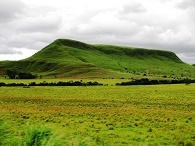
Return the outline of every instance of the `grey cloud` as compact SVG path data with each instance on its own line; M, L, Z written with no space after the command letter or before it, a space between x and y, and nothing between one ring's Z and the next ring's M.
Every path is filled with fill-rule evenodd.
M178 7L182 9L186 9L193 8L195 7L195 1L193 0L183 0L182 2L178 3Z
M185 53L184 55L188 56L189 57L195 57L195 53ZM194 63L195 63L195 62L194 61Z
M58 30L62 22L62 16L60 16L57 12L57 10L51 7L33 7L25 6L22 17L20 17L11 22L10 24L13 29L18 31L21 32L33 33L40 32L49 33L54 32Z
M178 53L180 54L176 54L183 60L181 61L188 62L190 64L195 64L195 60L194 62L195 58L195 53Z
M61 24L61 18L57 16L49 16L43 17L45 16L41 16L37 17L26 17L26 18L21 20L17 20L12 23L14 23L13 26L14 27L18 30L22 31L23 32L42 32L49 33L54 32L58 30Z
M17 48L27 48L33 50L39 50L41 49L50 43L55 39L57 38L56 35L52 35L48 33L36 32L38 33L18 33L17 35L15 34L10 36L5 40L0 42L2 42L2 43L7 45L8 46L13 46Z
M162 3L174 1L172 0L158 0L161 1Z
M22 54L22 52L12 48L8 48L8 46L2 45L0 45L0 54L5 54L3 55L12 54Z
M22 13L22 11L24 7L23 3L19 0L1 0L0 3L0 22L3 23L1 22L6 22L10 21L14 18L16 18L18 14Z
M118 12L122 14L137 13L141 13L146 12L146 10L142 4L137 2L133 3L131 3L124 5L120 11Z
M0 35L0 44L4 44L4 46L0 46L0 54L20 54L23 47L24 48L35 50L39 50L41 49L50 43L55 39L57 38L57 35L60 30L60 27L62 22L62 18L57 14L53 13L56 9L50 9L46 7L37 8L24 6L20 1L16 0L6 0L11 3L9 5L10 7L9 11L13 11L10 9L16 7L12 17L10 14L9 21L5 20L4 19L4 23L0 23L0 30L1 28ZM22 7L24 11L21 11L17 9L20 5L25 7ZM20 11L20 16L16 17L15 15L17 11L18 14ZM12 48L14 48L19 48L16 50ZM1 4L0 7L2 6ZM1 9L0 12L2 11Z

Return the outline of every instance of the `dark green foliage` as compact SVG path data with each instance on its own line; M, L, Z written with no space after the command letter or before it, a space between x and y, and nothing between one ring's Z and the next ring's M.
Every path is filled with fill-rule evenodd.
M9 142L6 142L6 139L9 138L10 134L9 136L10 132L8 126L9 125L7 125L3 122L4 121L0 119L0 145L4 145L4 144Z
M169 51L157 50L153 50L140 48L124 47L119 46L103 45L97 45L97 49L107 54L115 54L126 55L132 57L142 58L151 57L155 57L159 59L161 58L159 57L164 57L162 58L160 59L166 58L173 61L180 63L182 62L176 55L175 53Z
M33 79L37 78L37 75L34 75L30 73L26 73L12 70L11 69L7 69L7 72L6 73L10 79L17 79L15 78L20 79Z
M54 42L58 44L58 45L62 44L64 44L62 45L74 48L78 48L86 50L87 49L94 49L94 47L89 45L90 44L88 44L74 40L63 39L59 39Z
M186 80L185 78L185 84L188 85L192 82L194 82L192 80L187 78Z
M0 82L0 86L5 86L6 84L4 82Z
M8 68L6 73L10 79L15 79L17 74L17 72L13 70L9 69Z
M12 126L11 128L8 123L5 123L1 118L0 120L0 146L10 146L14 145L18 146L19 144L19 139L16 139L14 133L13 128L12 130Z
M24 136L23 139L24 143L23 141L24 145L29 146L43 146L47 145L49 140L51 137L52 133L51 129L41 126L36 126L38 127L28 127L27 132Z
M123 85L121 86L128 85L150 85L165 84L177 84L186 83L184 84L189 85L191 83L195 83L195 80L186 79L176 80L150 80L147 78L142 78L144 79L139 79L133 80L128 82L116 83L116 85Z
M28 87L31 86L103 86L103 84L101 83L95 82L97 81L91 82L91 81L84 83L86 82L78 81L73 81L75 82L71 81L65 82L60 81L56 83L50 82L52 83L49 83L45 81L40 83L32 82L28 84L20 83L11 83L5 84L7 83L0 82L0 86L25 86L23 87L28 86Z
M20 79L33 79L37 78L37 76L30 73L21 73L23 72L19 73L17 78Z

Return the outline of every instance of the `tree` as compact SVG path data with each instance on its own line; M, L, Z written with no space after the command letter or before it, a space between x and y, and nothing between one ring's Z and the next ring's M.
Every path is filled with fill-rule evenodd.
M188 85L192 84L191 83L191 80L187 78L185 80L185 84Z
M13 70L9 69L7 69L6 73L9 77L11 79L15 79L17 74L17 72Z
M36 75L34 75L30 73L20 72L18 70L18 72L14 70L8 69L7 70L6 74L8 75L10 79L17 79L15 78L20 79L34 79L38 76Z
M30 73L22 73L22 72L18 74L18 78L21 79L35 79L36 77L37 76Z

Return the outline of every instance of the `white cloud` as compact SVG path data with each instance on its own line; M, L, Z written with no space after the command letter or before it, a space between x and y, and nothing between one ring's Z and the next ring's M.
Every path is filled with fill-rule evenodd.
M4 58L4 60L18 60L30 57L31 56L36 53L36 51L23 48L21 48L20 47L19 52L17 48L11 48L12 51L15 50L15 53L11 54L9 53L5 54L1 54L0 52L0 58Z
M76 33L88 35L117 35L128 35L131 33L135 33L137 28L138 27L136 22L131 22L123 20L121 20L115 16L116 14L112 12L101 12L99 13L91 18L90 18L88 22L77 26L76 27L77 32L74 33Z

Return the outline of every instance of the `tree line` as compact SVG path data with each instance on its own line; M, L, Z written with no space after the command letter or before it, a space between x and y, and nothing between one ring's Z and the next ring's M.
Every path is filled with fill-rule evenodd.
M186 83L184 84L189 85L191 83L195 83L195 80L187 79L189 78L177 80L149 80L148 78L144 78L142 79L136 79L131 81L119 83L116 83L117 86L134 85L151 85L166 84L177 84Z
M6 73L9 78L12 79L34 79L38 77L37 75L33 75L32 73L23 72L15 71L17 70L7 69Z
M36 83L37 82L32 82L28 84L22 83L7 83L7 84L3 82L0 82L0 86L22 86L26 87L35 86L102 86L104 85L95 81L94 82L88 81L90 82L75 81L70 81L66 82L60 81L56 83L54 82L49 83L45 81L44 82Z

